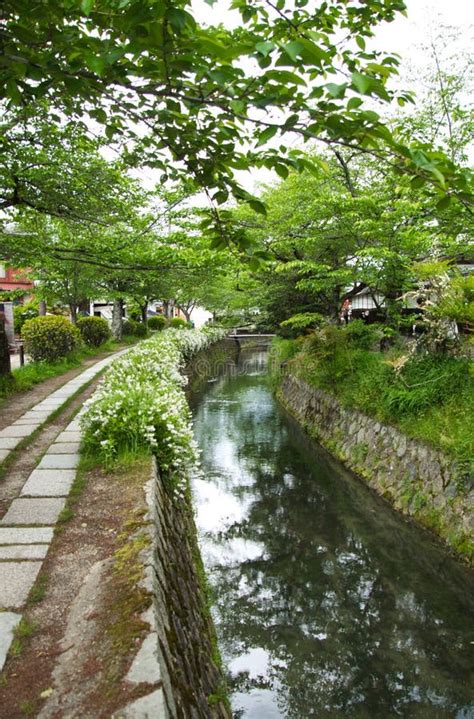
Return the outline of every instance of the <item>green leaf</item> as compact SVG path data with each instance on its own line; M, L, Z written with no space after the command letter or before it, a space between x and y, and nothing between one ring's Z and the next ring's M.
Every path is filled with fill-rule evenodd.
M306 82L299 76L289 71L281 70L271 70L267 72L267 77L282 83L287 83L299 85L306 85Z
M172 7L168 10L167 14L167 18L169 22L175 31L179 32L185 28L186 22L186 17L187 13L181 9Z
M15 81L11 79L9 79L6 84L7 94L12 103L16 105L20 105L22 101L21 93Z
M256 51L265 57L267 57L269 54L275 47L274 43L270 42L258 42L255 46Z
M314 43L306 39L301 41L304 49L303 54L305 60L313 63L320 66L323 61L329 62L329 57L326 51Z
M267 214L267 210L265 205L261 201L253 199L248 201L249 206L256 212L260 214L265 215Z
M345 92L348 86L347 83L339 84L333 83L329 83L325 85L325 86L332 97L336 98L340 98L344 97Z
M352 81L352 84L359 93L363 94L367 94L373 84L373 80L369 76L360 74L359 72L353 72L351 77Z
M293 62L296 62L304 48L302 42L296 40L284 45L283 48Z
M279 127L269 127L264 130L259 134L258 141L256 146L258 147L264 144L273 137L278 131Z
M260 269L262 264L258 257L252 256L249 261L249 266L251 270L251 271L255 272L259 270Z
M286 179L289 175L289 170L286 165L280 164L275 164L274 169L275 171L281 178Z
M363 50L365 50L366 46L365 39L361 36L357 36L356 38L356 42L359 47Z
M450 195L446 195L440 199L437 203L437 209L439 210L443 210L448 208L452 203L452 198Z
M84 14L88 16L91 12L93 8L95 1L96 0L81 0L81 4L80 5L81 9L84 13Z
M347 109L350 110L356 109L360 107L363 103L363 102L360 98L356 97L352 97L348 102L347 105Z

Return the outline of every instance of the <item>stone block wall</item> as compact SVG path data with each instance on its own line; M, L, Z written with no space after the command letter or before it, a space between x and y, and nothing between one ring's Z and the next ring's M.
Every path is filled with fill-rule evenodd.
M282 379L277 392L279 399L310 435L317 440L364 480L373 489L388 500L401 512L412 517L442 538L450 548L467 561L473 562L472 550L474 539L474 492L472 482L452 460L441 452L420 441L408 438L394 427L385 425L353 409L344 408L335 397L309 385L299 378L286 374Z
M207 604L203 584L203 576L192 510L189 502L176 503L167 490L154 461L148 495L151 517L152 541L148 554L148 577L151 584L156 621L157 651L166 710L159 716L182 719L228 719L231 715L223 699L223 676L215 661L216 647L214 629Z

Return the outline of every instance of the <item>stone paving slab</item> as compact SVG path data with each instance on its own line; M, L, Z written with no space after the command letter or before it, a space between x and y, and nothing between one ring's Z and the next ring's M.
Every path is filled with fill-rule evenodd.
M0 546L0 561L5 560L40 560L45 558L49 548L49 544L33 544L27 545L16 545Z
M10 612L0 612L0 672L3 668L6 660L7 654L14 637L14 631L21 619L21 614Z
M0 437L0 449L5 450L9 450L13 449L18 445L22 438L18 437Z
M0 608L9 609L16 609L23 606L42 566L42 562L38 561L8 562L0 562Z
M163 690L160 688L147 695L132 702L122 709L118 711L113 715L113 719L167 719L169 716L166 706Z
M135 657L129 670L125 678L129 681L135 683L144 683L155 684L161 681L161 673L157 655L158 641L158 637L157 633L153 632L146 636L138 652Z
M71 469L35 469L31 474L24 486L21 492L21 496L51 497L58 496L67 496L75 477L75 471Z
M47 453L42 459L38 466L38 469L75 469L79 463L79 454L75 453L69 454L57 454Z
M50 544L53 538L54 528L52 527L25 527L21 528L15 527L0 527L0 545L18 545L41 544Z
M81 442L81 431L71 431L65 430L59 434L55 441L62 442Z
M10 454L9 450L5 449L0 449L0 462L1 462Z
M0 431L0 438L23 438L29 435L33 429L36 429L37 424L30 424L32 425L18 426L11 425L7 427Z
M79 452L80 442L56 442L49 447L46 454L55 454L53 455L62 454L75 454Z
M19 525L54 525L56 522L60 513L65 505L65 498L56 498L15 499L11 504L6 514L0 522L0 525L6 526Z
M35 411L35 408L34 408L23 415L18 419L34 422L38 421L42 422L48 418L51 413L45 410L41 410Z
M29 418L25 419L21 418L17 420L10 426L33 426L37 427L44 421L40 419Z

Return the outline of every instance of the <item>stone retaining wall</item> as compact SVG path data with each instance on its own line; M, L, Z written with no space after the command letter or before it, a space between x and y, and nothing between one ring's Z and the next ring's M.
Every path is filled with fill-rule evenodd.
M216 647L214 629L208 608L203 583L203 574L190 500L175 502L161 477L156 462L153 458L150 480L145 488L148 511L134 538L143 544L137 576L142 576L138 585L151 599L151 605L140 617L150 627L138 649L126 677L128 681L138 685L148 685L148 693L131 702L114 714L113 719L231 719L231 714L225 699L225 688L222 674L216 663Z
M280 400L302 425L308 433L361 477L376 491L392 503L397 509L413 518L436 533L453 549L465 559L472 561L472 549L474 538L474 522L472 509L474 505L474 491L472 484L453 460L424 443L408 438L395 428L383 424L355 410L342 407L336 398L287 373L282 379L277 393Z

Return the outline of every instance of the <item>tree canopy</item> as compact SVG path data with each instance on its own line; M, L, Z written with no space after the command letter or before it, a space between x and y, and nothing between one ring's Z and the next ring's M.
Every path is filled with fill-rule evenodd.
M285 177L289 169L309 167L307 158L289 145L288 138L296 133L307 140L318 140L329 146L355 147L393 163L400 172L409 172L433 185L442 202L454 192L462 202L472 202L472 174L459 168L450 157L422 142L410 145L373 110L373 101L407 103L411 95L391 89L390 78L396 73L399 60L393 55L370 50L367 43L377 25L406 10L403 0L371 0L355 5L344 0L317 3L300 0L296 2L233 0L231 7L240 15L240 26L234 29L198 23L188 3L139 0L47 0L33 5L26 0L6 0L2 6L1 37L3 62L0 73L0 84L12 107L48 100L52 123L58 110L68 116L88 116L104 127L108 140L127 138L123 157L130 163L159 168L165 177L190 176L220 205L232 194L248 201L255 210L265 212L262 204L239 185L233 172L263 165ZM222 229L215 217L215 232Z

